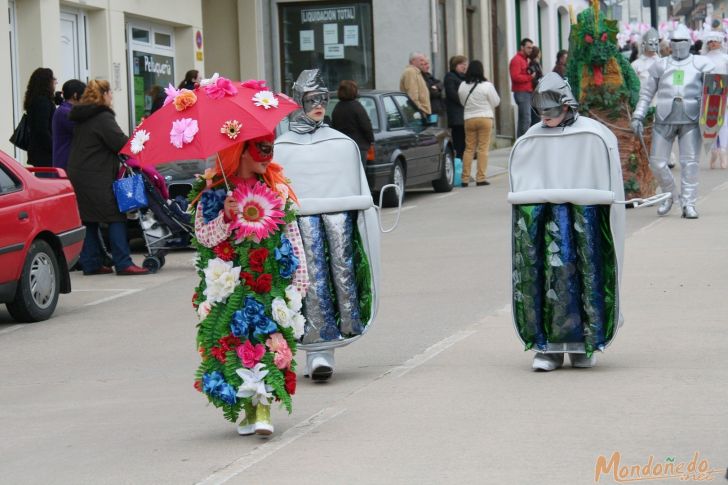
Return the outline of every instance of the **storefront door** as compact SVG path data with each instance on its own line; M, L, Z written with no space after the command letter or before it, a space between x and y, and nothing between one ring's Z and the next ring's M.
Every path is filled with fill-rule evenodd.
M78 79L84 82L88 81L88 69L86 57L87 48L85 26L85 15L82 11L66 10L61 10L60 27L60 42L61 72L57 74L58 80L58 89L60 89L65 81L72 79Z
M171 28L159 25L134 23L128 23L128 38L129 66L131 94L130 107L131 117L134 127L146 116L152 112L155 96L164 96L164 89L170 84L176 86L174 66L175 62L174 52L173 33Z

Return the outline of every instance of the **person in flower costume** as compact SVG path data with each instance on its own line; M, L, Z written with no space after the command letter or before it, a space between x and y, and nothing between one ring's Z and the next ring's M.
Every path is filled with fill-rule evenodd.
M296 385L296 363L294 359L298 340L303 335L304 318L300 312L308 284L305 258L294 209L297 199L279 164L273 163L273 134L231 146L219 152L219 164L196 182L190 194L195 224L194 246L198 252L196 267L200 280L192 300L199 316L197 343L202 360L196 375L195 387L206 396L213 405L222 409L227 419L236 423L240 414L244 416L237 428L240 435L269 435L274 431L269 417L271 403L278 400L290 413Z

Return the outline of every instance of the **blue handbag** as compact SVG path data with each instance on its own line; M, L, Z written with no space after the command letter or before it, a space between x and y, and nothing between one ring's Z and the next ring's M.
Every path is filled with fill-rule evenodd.
M127 166L126 176L113 182L113 190L116 198L119 211L123 213L129 212L148 207L148 201L144 186L143 176L140 174L134 174Z

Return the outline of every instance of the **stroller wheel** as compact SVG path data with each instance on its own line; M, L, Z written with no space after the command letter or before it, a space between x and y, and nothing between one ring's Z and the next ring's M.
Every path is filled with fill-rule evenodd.
M160 253L156 256L157 258L160 262L160 268L164 266L166 262L165 257L165 255Z
M142 266L147 269L148 269L150 273L156 273L161 267L163 263L158 257L154 256L147 256L144 260Z

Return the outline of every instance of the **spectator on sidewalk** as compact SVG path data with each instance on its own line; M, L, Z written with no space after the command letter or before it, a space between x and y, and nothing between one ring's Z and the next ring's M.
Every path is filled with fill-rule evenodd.
M30 143L27 151L28 157L28 164L37 167L51 167L53 150L52 143L52 119L56 108L54 102L55 87L57 82L52 70L48 68L37 68L31 75L26 90L23 107L27 114L27 122L30 127Z
M522 136L528 129L531 125L531 98L533 90L533 82L534 74L528 72L530 58L529 57L533 48L533 42L527 38L523 38L520 43L520 49L511 60L509 66L509 71L511 79L511 90L518 108L518 114L517 137Z
M449 129L450 127L455 153L455 157L462 158L465 150L465 139L463 107L459 99L458 90L465 77L465 73L468 66L468 61L466 57L461 55L452 56L449 63L450 71L445 75L444 82L444 86L446 97L447 119Z
M78 103L87 85L81 81L76 79L72 79L65 82L62 87L63 102L56 110L53 115L52 126L53 166L58 168L67 169L70 148L73 136L74 124L68 117L73 106Z
M185 78L179 83L178 89L183 89L194 90L196 85L200 80L199 71L194 69L186 71Z
M409 57L409 63L405 68L400 79L400 91L405 92L420 110L427 115L431 114L430 96L428 87L422 74L424 66L427 61L425 55L419 52L412 52Z
M462 187L469 186L470 173L474 155L477 149L477 161L476 186L482 186L491 184L486 180L489 148L495 109L500 104L500 99L493 84L485 78L483 65L480 61L474 60L469 64L465 76L465 81L460 85L458 93L464 109L464 121L466 146L463 160Z
M568 58L568 50L561 50L557 53L556 62L552 72L555 72L565 79L566 77L566 66Z
M86 227L86 234L79 260L84 275L109 274L113 272L111 268L103 265L102 252L103 247L99 235L99 223L107 223L113 261L117 275L136 275L149 274L148 270L133 264L127 237L126 215L119 211L112 187L120 166L118 153L128 140L117 123L112 109L113 93L107 80L91 80L78 104L71 109L69 119L76 123L69 159L67 173L76 193L81 219Z
M358 100L358 86L356 82L352 80L342 80L339 85L337 95L339 100L334 109L331 116L331 127L350 137L358 146L363 166L366 166L366 159L369 148L374 141L374 136L370 119L365 109Z
M431 109L431 113L440 116L442 115L443 98L442 98L443 84L441 80L435 78L431 72L431 67L429 59L425 59L422 74L428 88Z
M529 56L529 63L528 72L533 74L532 85L534 90L540 80L544 76L541 64L541 52L539 48L534 45ZM531 112L531 126L539 122L539 118L533 110Z

